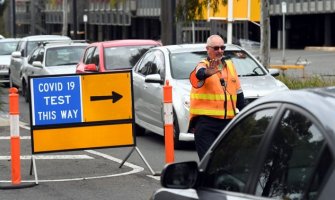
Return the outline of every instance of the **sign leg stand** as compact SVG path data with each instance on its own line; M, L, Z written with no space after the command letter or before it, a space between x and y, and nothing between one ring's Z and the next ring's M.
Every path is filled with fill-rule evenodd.
M136 146L131 149L131 150L122 162L119 167L120 169L123 165L133 152L135 150L136 150L140 157L144 162L151 172L152 174L152 175L156 176L161 174L154 172L152 168L150 167L149 163L148 163L143 155L138 148L138 146L137 148Z
M38 179L36 165L35 157L32 155L31 166L30 171L30 175L32 175L32 168L34 170L35 182L37 185L38 183Z

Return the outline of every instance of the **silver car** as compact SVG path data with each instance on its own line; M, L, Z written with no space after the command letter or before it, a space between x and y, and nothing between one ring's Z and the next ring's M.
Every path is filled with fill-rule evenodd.
M152 132L164 136L164 129L162 95L162 88L167 80L173 88L174 137L175 148L181 148L181 141L194 141L194 134L188 132L189 118L189 109L191 85L189 81L189 75L199 61L207 57L206 44L186 44L182 45L174 45L158 47L149 50L137 63L133 69L133 77L134 99L135 111L136 133L141 134L146 129ZM272 76L279 75L279 70L274 70L269 72L250 54L239 46L233 45L226 45L225 55L231 57L240 79L245 98L246 105L258 98L277 91L288 90L287 86Z
M4 39L1 39L0 42L0 83L4 83L8 84L9 82L9 66L11 57L11 53L15 50L18 44L19 40L18 38L8 38Z
M76 71L76 66L80 60L85 49L88 45L88 43L72 43L74 42L66 43L60 43L58 42L54 43L50 42L52 43L43 44L33 50L29 56L26 64L22 66L22 93L27 103L29 101L29 97L28 80L29 76L47 75L58 74L74 74Z
M41 42L46 41L71 41L71 38L67 37L68 36L52 35L35 35L33 36L29 36L21 38L17 47L15 51L12 53L11 58L9 69L9 74L11 85L20 88L22 87L22 69L21 67L27 63L27 59L28 55L32 52L32 50L36 48Z

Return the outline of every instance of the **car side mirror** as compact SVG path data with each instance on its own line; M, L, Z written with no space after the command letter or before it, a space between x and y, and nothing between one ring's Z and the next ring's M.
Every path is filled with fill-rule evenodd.
M20 51L15 51L13 52L12 52L11 56L14 58L20 58L22 56Z
M162 77L158 74L150 74L145 77L145 82L150 83L158 83L162 84L165 82L160 78Z
M84 71L93 72L98 72L98 69L96 65L94 64L87 64L86 66L85 64Z
M39 61L33 61L32 65L35 67L39 68L43 68L42 63Z
M162 172L161 177L161 185L166 188L183 189L193 188L198 180L199 172L198 166L197 162L193 161L190 161L186 162L174 163L166 165Z
M275 69L269 68L268 70L271 75L275 77L280 75L280 73L279 69Z

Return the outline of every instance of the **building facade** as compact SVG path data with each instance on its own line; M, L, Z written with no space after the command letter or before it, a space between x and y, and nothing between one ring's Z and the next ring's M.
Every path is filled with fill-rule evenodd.
M78 39L87 39L91 41L98 41L129 38L153 39L158 40L161 38L161 32L167 24L163 21L161 9L163 0L124 0L118 3L114 0L16 0L16 24L18 37L35 34L62 34L63 30L63 24L65 17L67 20L67 34L73 38ZM283 26L285 26L285 40L286 48L303 48L306 46L335 46L335 39L331 36L335 34L335 0L286 0L286 13L283 15L283 0L270 0L271 42L271 48L281 48L282 44ZM174 43L192 43L205 42L206 38L211 34L221 34L225 39L227 27L227 24L223 21L215 21L176 22L174 31L176 36ZM245 21L236 21L233 26L233 42L238 43L239 39L244 39L256 41L260 42L260 26L256 23ZM282 24L285 16L285 25ZM63 12L65 6L67 12Z

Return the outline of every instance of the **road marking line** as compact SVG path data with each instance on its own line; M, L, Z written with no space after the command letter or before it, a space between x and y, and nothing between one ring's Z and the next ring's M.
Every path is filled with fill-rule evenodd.
M43 160L52 159L59 160L63 159L65 160L74 159L94 159L93 157L86 155L34 155L35 159ZM11 158L11 156L0 156L0 160L10 160ZM31 158L31 156L20 156L20 159L25 160L30 160Z
M10 138L10 136L0 136L0 140L9 140ZM20 139L25 139L23 140L27 139L31 139L31 136L20 136Z
M128 162L124 162L126 163L122 164L133 169L132 170L127 172L116 174L111 174L100 176L84 177L65 179L44 179L42 180L40 179L37 181L42 182L61 182L78 181L94 179L98 179L105 178L114 177L133 174L138 173L144 170L144 168L133 164ZM122 160L114 157L97 151L91 150L83 150L85 151L92 154L97 155L120 164L124 161ZM31 127L27 126L27 123L21 122L19 126L25 129L30 130L30 128ZM147 175L147 176L156 180L160 180L160 177L156 177L151 175ZM22 180L21 182L31 183L35 182L35 180ZM0 180L0 183L9 183L12 181L10 180ZM31 139L31 137L29 136L20 136L21 139ZM0 139L10 139L10 137L2 136L4 137L0 137ZM27 156L27 159L31 159L31 156ZM9 157L7 158L6 156L6 160L7 160L11 159ZM38 159L36 155L34 157ZM47 156L45 157L49 157L51 156Z
M130 163L129 162L125 162L124 165L133 169L130 171L117 174L110 174L101 176L81 177L77 178L61 179L38 179L39 182L61 182L80 181L85 180L96 179L107 178L120 176L133 174L138 173L144 170L144 168ZM107 159L121 164L122 160L114 157L97 151L91 150L83 150L85 151L92 154L100 156ZM35 182L35 180L22 180L21 182L31 183ZM0 183L9 183L12 181L10 180L0 180Z

